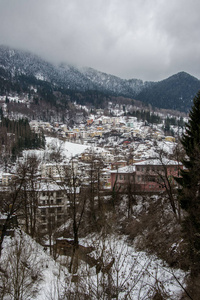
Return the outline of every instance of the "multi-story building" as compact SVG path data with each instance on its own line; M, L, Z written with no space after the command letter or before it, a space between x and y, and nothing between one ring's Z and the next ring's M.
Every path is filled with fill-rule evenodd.
M3 173L2 176L2 185L4 186L8 186L16 176L14 174L8 173Z
M69 205L69 200L68 196L69 190L54 183L41 183L39 187L36 191L38 195L37 197L38 199L38 204L37 208L38 212L38 222L41 232L48 232L49 230L53 230L61 225L65 222L66 212L67 214L67 209Z
M42 164L41 169L41 178L44 179L44 178L49 179L47 178L52 179L56 181L57 180L61 180L61 181L65 178L67 171L69 168L67 164L63 164L59 163L60 164L54 163L45 163L47 164Z
M158 159L148 159L150 160L141 161L125 167L119 168L115 170L111 170L111 188L116 187L121 191L126 190L127 186L131 186L133 191L152 192L157 192L164 191L169 185L175 186L176 182L174 178L179 176L179 172L183 167L181 163L176 161L164 159L162 161Z

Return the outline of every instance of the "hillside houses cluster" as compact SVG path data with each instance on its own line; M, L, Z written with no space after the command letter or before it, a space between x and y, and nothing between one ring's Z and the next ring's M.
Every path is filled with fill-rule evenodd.
M120 193L127 193L127 191L137 193L145 192L156 193L163 192L169 184L175 185L174 176L179 176L179 171L182 166L177 161L169 160L164 162L157 159L156 147L166 148L168 152L173 148L175 140L174 137L164 136L162 129L162 124L154 126L140 122L134 117L118 116L108 117L100 114L90 116L86 122L70 128L66 124L62 124L58 122L51 124L47 122L37 121L30 121L31 128L36 132L43 132L47 135L58 137L64 142L78 143L89 146L78 155L72 157L58 162L48 159L48 155L40 163L34 187L34 195L37 206L37 217L39 221L41 233L61 225L70 207L70 195L75 192L78 198L81 188L86 190L92 186L94 190L109 194L113 190ZM6 189L19 174L13 173L3 173L1 177L1 189L2 193ZM30 187L26 187L29 196L33 195ZM76 178L76 182L74 183L72 178Z
M38 132L42 131L48 134L53 134L58 137L68 141L84 144L92 144L96 146L105 147L111 146L117 144L118 146L123 145L129 144L132 142L148 143L148 141L157 140L155 141L166 140L173 142L175 141L175 138L171 136L165 136L162 129L162 124L152 125L154 124L146 124L143 122L138 122L137 117L126 117L122 116L118 117L113 117L99 116L97 115L87 119L86 123L82 123L77 126L70 128L65 124L55 122L51 125L49 122L35 121L30 121L30 125L32 129Z
M39 167L39 171L35 180L34 184L29 184L24 187L26 191L26 195L30 196L35 202L37 206L37 217L39 221L41 233L47 231L51 225L52 230L61 225L66 216L67 212L70 207L70 200L75 191L77 199L81 190L90 190L109 193L114 190L120 193L159 193L165 191L169 186L176 187L175 177L179 176L179 172L182 167L181 163L173 160L166 160L152 159L128 162L124 160L118 161L113 161L108 165L106 152L102 155L96 154L92 151L87 151L82 153L79 157L73 158L67 162L57 163L42 162ZM1 192L3 193L5 187L9 188L13 180L17 179L17 174L2 173Z

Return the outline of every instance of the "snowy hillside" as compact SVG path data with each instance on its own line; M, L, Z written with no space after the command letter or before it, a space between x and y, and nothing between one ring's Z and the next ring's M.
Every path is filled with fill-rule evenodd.
M56 66L30 53L18 50L8 48L4 46L0 46L0 67L2 67L8 71L14 76L24 74L22 75L33 76L40 80L44 80L62 86L69 89L82 90L82 91L90 89L93 90L98 90L119 95L125 95L131 97L135 96L140 92L146 87L153 84L150 82L143 82L142 80L134 79L126 80L115 76L100 72L96 70L89 68L78 68L64 63Z
M130 96L136 95L139 92L148 84L146 83L144 84L142 80L132 79L134 80L124 80L114 76L99 72L95 70L90 68L86 68L80 69L70 65L66 64L60 64L60 66L56 66L30 53L18 50L8 48L4 46L0 46L0 66L10 72L13 76L20 75L35 76L37 79L46 81L63 86L69 89L82 90L82 91L90 89L94 90L95 89L105 91L112 93L122 94Z
M30 53L10 48L4 46L0 46L0 83L5 74L5 69L7 72L7 79L11 80L19 81L20 76L25 76L24 80L36 79L51 84L51 89L55 89L56 87L62 90L72 90L81 92L96 91L102 92L108 95L121 96L139 100L154 107L179 110L187 112L190 107L193 98L200 88L200 81L196 78L184 72L181 72L159 82L144 82L140 79L124 79L86 67L76 67L62 62L58 67Z
M125 241L113 236L108 237L104 240L101 236L91 236L80 242L94 246L93 257L99 257L100 255L105 266L114 258L113 268L110 275L102 272L96 273L95 267L90 267L82 261L79 261L79 267L76 276L79 282L73 282L74 275L70 274L67 267L70 258L62 256L55 261L51 256L44 252L44 249L28 236L22 232L16 230L14 239L7 238L4 240L2 257L1 258L1 273L3 269L6 276L1 275L7 288L3 291L5 299L14 299L17 290L22 299L30 299L45 300L52 299L56 300L63 299L71 299L71 297L88 297L88 299L107 299L108 293L107 289L112 286L110 291L115 299L117 294L117 299L149 299L160 293L168 299L177 300L183 290L178 282L184 285L185 273L179 270L172 270L160 260L152 256L148 256L143 252L139 252L135 251L134 247L128 245Z
M145 88L152 85L154 83L148 82L143 82L142 80L138 79L132 79L128 80L122 79L118 77L95 70L91 68L85 68L87 67L80 69L86 77L94 83L98 88L99 89L106 90L112 93L120 94L130 96L135 96L138 94Z

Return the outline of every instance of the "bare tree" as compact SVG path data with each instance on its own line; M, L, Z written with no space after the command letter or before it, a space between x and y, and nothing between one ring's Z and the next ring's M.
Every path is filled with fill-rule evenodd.
M64 185L64 188L66 193L69 201L70 208L70 212L73 224L73 247L70 265L69 270L71 272L76 273L78 267L77 256L77 252L79 245L79 231L81 223L85 209L86 203L86 195L80 187L80 180L76 173L74 166L72 161L72 165L70 174L67 174L67 183L66 181L67 186L66 189Z
M25 180L25 176L24 175L20 178L13 178L13 179L10 183L10 185L5 188L6 189L1 191L1 204L0 202L2 212L6 214L6 218L4 223L2 227L2 230L0 238L0 256L1 258L2 247L3 241L10 224L12 217L19 213L23 205L23 201L21 197L21 193L23 184Z
M65 166L63 171L62 167L62 175L57 164L57 169L59 176L60 180L59 185L56 181L52 176L49 176L49 179L56 184L61 193L66 197L68 203L67 207L66 218L67 218L72 221L72 228L73 240L71 258L70 266L69 267L69 272L76 273L78 266L78 258L77 253L78 255L79 241L79 232L86 206L86 201L87 199L85 190L82 188L81 184L80 175L77 174L77 170L73 159L72 157L70 164ZM63 225L67 220L67 219L63 219Z
M25 238L22 233L16 233L15 237L9 241L8 245L3 252L1 259L0 282L0 293L1 299L12 299L17 300L30 299L34 299L39 291L38 287L41 280L42 276L40 265L37 258L37 253L33 249L31 245Z
M159 182L164 188L166 192L167 196L169 200L170 205L175 216L180 223L181 219L180 206L177 199L177 190L175 187L174 180L174 176L173 174L169 174L168 169L169 168L168 161L166 163L166 160L163 155L162 150L159 154L159 158L161 165L161 169L157 173L159 181ZM179 174L180 170L180 163L176 164L177 170L177 174Z
M24 161L18 164L17 171L19 178L24 178L22 187L21 196L23 201L23 205L21 209L22 214L25 221L25 227L26 233L28 233L32 238L36 236L37 234L37 218L38 196L38 192L36 188L38 179L38 169L39 161L37 157L35 156L28 156Z
M103 160L96 153L92 152L91 151L90 158L90 159L86 166L87 166L88 179L88 183L87 194L89 202L89 217L91 224L96 226L97 224L97 220L100 215L102 211L102 201L100 193L101 189L101 175L104 164L103 165Z

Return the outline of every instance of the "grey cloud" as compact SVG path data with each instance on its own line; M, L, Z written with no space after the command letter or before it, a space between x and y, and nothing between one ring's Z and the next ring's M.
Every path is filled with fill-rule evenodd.
M146 80L161 80L174 73L183 70L200 78L200 72L198 65L200 54L200 41L199 34L200 22L198 14L200 7L200 3L196 0L176 0L172 1L156 0L126 0L122 1L116 0L43 0L0 0L0 43L31 51L55 63L66 62L78 65L87 66L125 78L140 78Z

